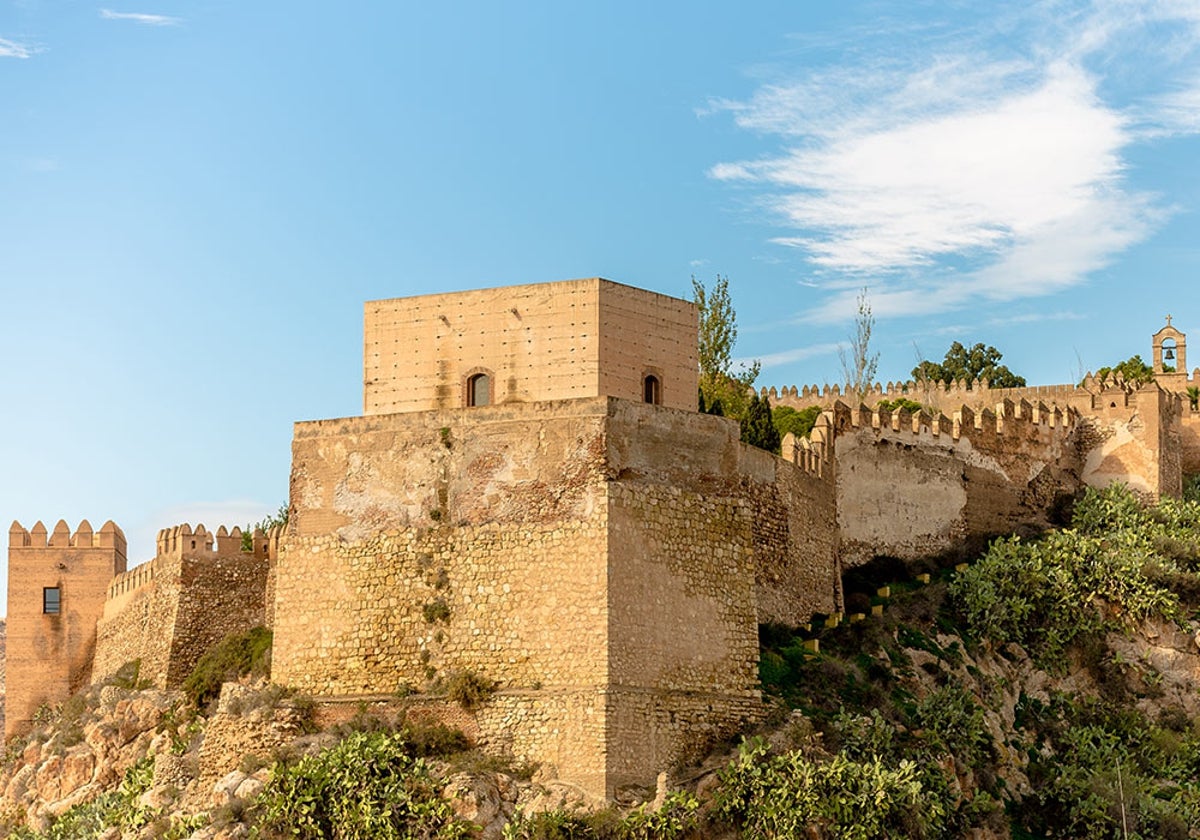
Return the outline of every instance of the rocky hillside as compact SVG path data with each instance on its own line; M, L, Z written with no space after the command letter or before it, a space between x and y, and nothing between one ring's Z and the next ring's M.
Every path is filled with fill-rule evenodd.
M0 777L1 803L11 836L29 838L221 838L260 837L781 838L972 837L1200 838L1200 529L1200 504L1172 502L1148 509L1116 489L1079 502L1073 528L1036 541L1000 540L969 566L942 568L934 561L913 568L882 559L847 581L861 618L816 618L810 627L763 627L760 676L772 712L769 724L737 744L717 745L703 765L676 768L617 808L591 809L567 785L471 748L460 733L361 708L352 719L319 731L310 705L254 678L256 652L234 670L252 672L208 702L232 661L227 650L187 693L138 690L135 668L48 713L34 736L9 748ZM261 653L262 639L242 646Z

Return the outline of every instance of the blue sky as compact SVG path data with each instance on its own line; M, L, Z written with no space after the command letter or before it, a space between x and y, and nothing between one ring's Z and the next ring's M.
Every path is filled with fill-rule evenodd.
M1167 313L1200 343L1200 295L1196 290L1200 178L1200 2L1030 3L985 10L977 3L459 3L149 0L109 5L62 0L0 0L0 518L119 522L131 540L131 563L149 559L155 530L181 521L234 524L261 517L286 500L292 421L357 414L361 407L361 313L365 299L597 275L688 297L691 276L729 275L741 326L740 355L763 360L762 384L834 383L841 376L835 347L848 339L857 292L869 287L882 378L903 378L921 355L939 359L951 341L993 343L1030 383L1053 383L1142 352Z

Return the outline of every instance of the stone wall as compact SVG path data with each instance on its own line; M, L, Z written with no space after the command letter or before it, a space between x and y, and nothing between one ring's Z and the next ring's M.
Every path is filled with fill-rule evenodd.
M697 315L693 303L596 278L368 302L364 310L364 415L457 408L466 405L467 378L479 372L491 377L490 403L546 401L611 395L641 401L643 376L653 373L662 381L662 405L695 409L697 383Z
M298 423L293 446L292 519L277 562L274 680L320 696L376 695L395 691L434 691L467 670L500 682L500 693L477 714L481 742L555 767L558 773L602 798L624 784L650 784L658 772L744 726L761 712L757 684L757 636L763 579L781 590L804 578L815 585L771 602L798 615L839 605L832 528L817 536L818 524L834 522L832 482L739 442L736 422L616 399L602 398ZM769 527L755 520L765 514L780 520ZM813 503L826 506L810 518Z
M708 499L734 499L745 508L749 524L756 606L759 622L802 623L815 612L834 612L841 608L840 578L837 568L838 541L833 470L804 467L740 442L740 428L735 421L694 412L664 411L625 401L611 402L608 467L625 482L645 482L692 493ZM705 536L705 541L719 541L725 537L715 533Z
M1092 396L1086 415L1090 426L1085 444L1084 480L1089 486L1102 487L1114 482L1121 482L1148 497L1166 495L1178 497L1181 493L1183 464L1181 425L1182 401L1178 395L1165 391L1152 383L1137 390L1111 388Z
M436 690L462 671L499 681L501 693L480 716L484 741L509 748L519 757L551 762L564 774L604 793L603 751L589 747L603 730L604 706L595 696L607 681L606 476L604 472L604 399L361 418L297 425L293 449L292 520L277 563L274 680L320 696L390 693L400 690ZM580 739L561 749L557 743L569 733Z
M1078 452L1075 414L1005 401L994 411L974 412L964 406L951 417L865 409L853 411L840 403L834 410L838 517L842 564L853 567L881 554L910 559L953 550L976 550L991 536L1012 533L1035 533L1049 526L1057 508L1079 487L1082 468Z
M109 588L109 597L96 629L97 637L94 671L98 679L111 675L127 663L140 659L139 678L149 680L156 688L166 688L180 600L180 559L160 557L135 568L113 580Z
M140 677L160 688L179 688L204 653L226 636L267 623L266 600L267 577L277 535L257 535L252 551L242 552L240 529L228 532L222 527L216 534L217 546L213 546L214 535L199 525L194 532L188 524L160 532L157 558L110 580L103 612L97 624L94 672L97 679L109 676L126 663L140 659Z
M126 543L122 531L109 521L96 533L85 519L72 535L66 523L60 520L50 535L40 521L28 531L14 521L9 533L5 722L5 736L28 730L34 713L41 704L61 702L89 681L96 638L96 621L102 612L107 586L113 576L126 570ZM58 612L45 612L44 589L56 588L60 596Z
M1182 400L1181 406L1180 442L1181 458L1181 472L1185 478L1200 475L1200 410L1191 408L1188 400Z

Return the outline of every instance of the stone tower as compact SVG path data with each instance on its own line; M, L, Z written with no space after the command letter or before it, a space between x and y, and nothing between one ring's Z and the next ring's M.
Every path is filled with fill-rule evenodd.
M107 587L114 576L126 570L126 541L123 532L110 520L96 533L85 519L72 535L66 523L60 520L50 535L40 520L28 531L15 521L10 528L8 576L5 737L29 729L36 710L44 703L58 703L89 682L97 625L104 606Z

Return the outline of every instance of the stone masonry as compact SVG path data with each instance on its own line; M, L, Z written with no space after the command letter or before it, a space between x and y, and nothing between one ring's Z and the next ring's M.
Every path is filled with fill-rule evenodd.
M109 582L126 569L126 540L120 529L110 520L96 533L85 519L73 534L61 519L49 535L40 521L28 531L15 521L9 531L5 722L5 736L28 729L40 704L59 702L90 681L96 637L96 623L102 611Z
M13 527L10 534L8 734L27 727L35 709L136 658L156 686L178 686L203 652L229 633L264 623L275 631L272 677L336 709L395 705L461 726L486 748L533 762L598 799L653 782L658 773L692 759L764 715L757 681L758 627L767 622L798 623L843 609L842 570L882 554L911 558L958 549L999 533L1040 531L1081 487L1123 480L1148 495L1179 494L1184 476L1200 472L1200 410L1187 394L1200 380L1165 368L1172 355L1183 371L1186 338L1168 325L1153 337L1158 382L1140 388L1090 377L1081 385L998 390L984 382L934 386L890 382L844 404L839 388L766 390L774 404L823 407L810 439L785 438L782 458L741 443L735 421L697 413L697 313L693 304L595 278L372 302L364 308L364 416L295 424L287 532L253 535L251 552L241 552L241 532L180 526L161 532L155 559L126 572L124 539L117 528ZM494 682L498 690L477 709L460 710L441 695L466 677ZM921 412L887 411L878 402L903 396L923 403Z

